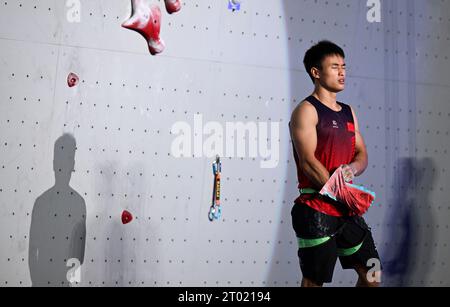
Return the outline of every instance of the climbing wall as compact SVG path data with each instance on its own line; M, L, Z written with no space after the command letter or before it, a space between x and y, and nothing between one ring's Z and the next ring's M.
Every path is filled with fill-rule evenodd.
M450 1L349 1L246 0L232 10L229 1L183 0L178 12L167 10L164 1L89 0L4 0L0 5L0 243L0 286L80 286L298 286L301 280L296 239L292 229L290 211L298 193L287 122L294 107L312 91L312 84L301 63L305 51L320 39L331 39L346 50L348 70L347 89L338 99L354 106L369 153L369 168L357 181L378 193L376 204L366 215L384 265L383 285L449 286L448 224L450 208L447 198L450 106L449 51ZM207 217L212 203L214 178L212 166L217 153L221 156L221 217L212 221ZM155 43L155 32L134 31L121 25L140 15L140 22L159 24L163 51ZM332 286L349 286L357 283L355 272L343 271L338 263ZM144 8L159 7L160 20ZM245 126L240 138L230 127Z

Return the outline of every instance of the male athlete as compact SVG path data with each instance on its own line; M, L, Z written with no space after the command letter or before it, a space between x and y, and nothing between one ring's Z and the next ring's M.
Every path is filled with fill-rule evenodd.
M346 68L344 51L340 47L329 41L322 41L305 52L304 65L315 86L314 92L295 108L292 114L290 125L290 129L299 182L300 195L296 200L291 212L293 225L299 244L298 254L303 278L302 287L321 287L325 283L331 283L334 269L338 256L343 269L354 269L359 276L356 286L378 287L382 271L372 272L373 261L379 261L379 256L374 243L370 229L362 218L352 212L346 205L318 193L336 169L342 166L345 180L351 183L354 177L362 174L368 166L368 157L366 147L359 129L357 118L352 107L336 100L337 94L345 89Z

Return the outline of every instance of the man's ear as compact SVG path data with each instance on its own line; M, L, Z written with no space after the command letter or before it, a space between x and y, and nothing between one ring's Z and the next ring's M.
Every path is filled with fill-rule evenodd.
M314 68L311 68L311 72L312 76L316 79L320 79L320 73L319 69L316 68L316 67L312 67Z

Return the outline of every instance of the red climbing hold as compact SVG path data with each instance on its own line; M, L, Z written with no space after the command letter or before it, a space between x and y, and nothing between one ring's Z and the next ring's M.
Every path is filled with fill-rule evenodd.
M72 73L70 73L67 78L67 82L69 87L73 87L77 85L79 80L78 76L76 74Z
M164 50L165 46L163 41L160 37L161 17L161 13L160 9L157 5L149 6L146 1L140 0L132 0L132 16L126 21L122 25L122 27L135 31L139 33L146 39L149 49L150 53L153 55L160 53Z
M180 0L165 0L165 4L167 12L170 14L177 12L181 9L181 4Z
M123 224L127 224L131 222L133 218L132 214L126 210L125 209L122 213L122 218L121 216L122 222Z

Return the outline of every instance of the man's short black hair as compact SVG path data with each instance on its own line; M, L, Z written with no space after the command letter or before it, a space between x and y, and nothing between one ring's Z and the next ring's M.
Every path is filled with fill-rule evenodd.
M322 62L327 56L338 55L345 59L345 54L342 48L335 44L327 40L323 40L318 43L309 49L305 54L304 60L303 62L306 70L314 84L315 80L311 73L311 69L314 67L320 70L322 69Z

